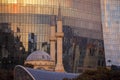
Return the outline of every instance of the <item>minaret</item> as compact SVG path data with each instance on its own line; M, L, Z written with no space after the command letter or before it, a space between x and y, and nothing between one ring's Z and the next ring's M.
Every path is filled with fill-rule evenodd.
M56 72L64 72L63 62L62 59L63 59L62 56L63 52L62 48L64 48L62 46L63 42L62 41L64 34L62 30L62 22L61 9L59 4L58 14L57 25L56 40L57 38L57 61L55 69Z
M51 25L50 30L50 54L53 61L55 61L55 47L56 39L55 32L56 34L55 25L55 19L54 10L53 8L53 13L51 17L51 23L50 27Z

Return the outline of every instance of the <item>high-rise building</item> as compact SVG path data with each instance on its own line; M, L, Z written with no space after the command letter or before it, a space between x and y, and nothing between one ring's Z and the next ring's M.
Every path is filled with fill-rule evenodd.
M103 39L102 34L101 9L100 0L0 0L0 23L10 24L10 28L11 30L14 34L14 36L18 36L18 38L22 44L24 48L24 53L32 52L34 47L37 50L45 50L46 52L50 52L50 47L49 49L50 41L50 36L51 20L51 16L53 16L57 19L55 21L57 20L59 4L60 4L61 8L62 21L63 25L64 36L63 41L63 60L64 66L66 71L73 72L79 72L88 69L94 69L98 67L99 66L103 66L105 65L104 60L104 54ZM30 34L34 34L36 39L32 38L30 39ZM30 47L31 43L30 43L31 39L33 41L34 40L33 45L35 42L35 47L34 45ZM17 54L15 50L14 52ZM56 26L57 24L53 25Z
M105 51L106 65L109 66L113 65L120 66L120 36L119 38L120 34L120 0L101 0L101 9L102 15L103 31L104 43Z

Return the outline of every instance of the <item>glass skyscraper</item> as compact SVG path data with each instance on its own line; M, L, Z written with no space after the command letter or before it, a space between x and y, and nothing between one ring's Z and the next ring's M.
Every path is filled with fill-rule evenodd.
M102 17L103 29L104 42L105 46L104 45L105 49L106 65L108 66L115 65L120 66L120 0L101 0Z
M49 52L50 45L49 40L51 16L55 15L57 20L58 11L59 3L61 7L61 9L64 35L63 44L63 58L64 58L63 62L69 65L69 68L67 65L63 65L69 69L67 70L72 70L72 69L80 71L82 68L83 70L84 64L90 63L85 67L87 68L91 68L98 67L94 65L105 65L104 62L104 58L101 58L101 56L104 56L103 38L102 33L101 17L100 0L0 0L0 29L2 30L3 27L6 26L5 30L6 30L10 31L11 35L13 38L9 39L5 36L5 38L1 40L0 45L0 50L4 52L3 49L7 50L8 54L8 56L17 57L18 57L17 60L24 53L30 53L36 50L39 50ZM5 39L8 43L8 39L9 40L9 43L2 44L4 43L1 42ZM6 46L9 45L6 49L5 45ZM77 56L79 58L74 58ZM89 59L94 59L90 61ZM66 60L70 60L69 62ZM83 60L87 59L86 60L86 61ZM13 49L12 51L10 50ZM88 52L86 51L89 50ZM88 57L85 56L87 55Z

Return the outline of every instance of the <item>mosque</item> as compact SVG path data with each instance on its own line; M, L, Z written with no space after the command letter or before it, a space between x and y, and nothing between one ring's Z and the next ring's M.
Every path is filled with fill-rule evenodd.
M50 55L48 53L40 51L36 51L32 53L27 57L27 58L25 62L26 67L27 65L32 65L33 67L31 68L44 70L53 71L55 67L54 61L52 60L51 59ZM27 66L29 67L31 66Z
M27 57L24 64L27 65L32 65L32 68L29 68L21 66L16 66L14 70L15 72L14 80L26 80L28 77L28 80L62 80L64 78L74 78L78 76L80 74L70 73L66 73L67 69L65 72L65 66L63 64L63 58L61 57L65 56L62 54L64 53L63 50L63 37L66 35L63 32L63 22L62 17L60 4L58 8L58 13L57 18L53 13L50 17L50 34L49 38L50 48L50 55L47 53L40 50L34 51ZM80 62L77 62L81 60L79 60L80 54L79 47L81 47L75 44L77 43L73 44L73 48L71 48L70 49L70 53L74 52L74 48L75 46L75 51L76 55L72 56L69 55L68 57L71 57L71 59L68 59L66 58L68 62L69 62L67 65L72 65L72 69L73 67L75 73L75 69L77 71L79 70L75 68L77 67L76 65ZM96 66L93 65L95 65L97 64L97 60L93 55L89 57L89 54L92 53L91 46L89 47L88 45L86 53L88 54L86 58L85 56L85 63L83 65L86 67L83 69L95 69ZM99 49L95 49L98 54ZM72 60L73 58L75 58L75 60L73 63ZM93 67L92 67L88 65L92 65ZM88 59L91 58L92 58L92 60ZM94 61L94 63L92 64L91 63ZM88 41L91 42L91 40ZM93 45L92 48L94 48ZM71 60L70 62L68 60ZM71 51L72 49L73 51ZM76 43L76 40L75 41ZM76 66L73 66L74 65Z
M22 64L28 65L30 64L32 65L34 69L38 69L51 70L60 72L64 72L64 71L72 73L76 73L83 72L90 69L95 69L100 66L105 66L105 58L103 38L102 34L101 16L100 12L101 12L100 0L51 0L53 1L48 0L2 0L2 2L0 2L0 18L1 16L0 23L0 48L1 56L0 54L1 65L4 64L1 68L5 66L10 66L6 63L10 62L14 62L12 66L8 67L10 68L15 66L13 65ZM4 63L4 57L10 60L6 60L9 62ZM48 59L48 55L43 56L44 51L46 54L50 54ZM39 59L35 57L39 55L40 55ZM47 67L43 66L47 64ZM59 2L61 3L59 7ZM32 58L30 56L31 54ZM62 17L61 15L62 12ZM42 64L37 64L40 63ZM60 67L63 66L65 67Z
M36 69L40 69L59 72L64 72L64 70L62 58L62 51L63 53L62 47L62 43L63 45L62 39L64 35L63 31L62 30L62 22L61 9L59 5L58 11L58 15L56 23L57 21L57 31L56 33L55 23L56 25L55 21L55 17L54 14L51 18L51 26L50 30L51 28L50 37L50 56L48 53L40 51L36 51L30 54L27 58L25 62L25 64L29 64L33 65L33 68ZM57 46L57 59L55 57L56 48ZM57 41L57 45L56 47L55 45ZM56 59L57 61L55 62Z
M63 66L62 55L63 50L62 49L62 39L64 35L63 31L62 30L62 23L61 10L59 5L59 8L57 22L57 33L55 30L55 22L51 22L51 26L50 47L50 55L47 53L39 50L37 51L32 52L27 58L24 64L27 65L32 65L33 69L31 68L24 67L19 65L15 67L14 72L15 70L14 80L61 80L65 78L72 79L70 78L74 78L78 76L78 74L70 73L66 73ZM57 59L56 59L55 54L56 49L55 48L56 46L55 45L57 41ZM55 18L53 15L51 19L54 19L53 21L55 21ZM54 60L58 60L56 61Z

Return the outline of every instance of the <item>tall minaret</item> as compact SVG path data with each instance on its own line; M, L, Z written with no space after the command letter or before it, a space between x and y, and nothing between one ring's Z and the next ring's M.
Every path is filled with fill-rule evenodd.
M56 39L55 32L56 34L55 25L55 21L54 8L53 11L51 18L51 23L50 27L51 25L50 30L50 54L53 61L55 61L55 47Z
M64 34L62 30L62 22L61 9L59 4L58 14L57 25L56 40L57 38L57 61L55 69L56 72L64 72L63 62L62 60L63 58L62 57L63 51L62 47L63 48L62 46L63 42L62 41Z

